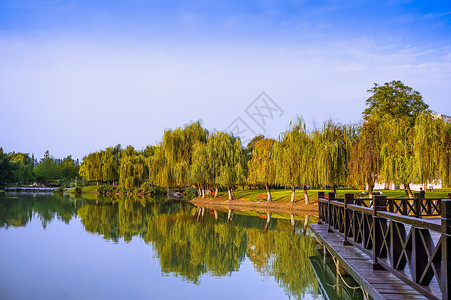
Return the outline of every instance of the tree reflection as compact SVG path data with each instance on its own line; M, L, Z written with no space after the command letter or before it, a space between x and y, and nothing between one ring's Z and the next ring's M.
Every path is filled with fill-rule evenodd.
M200 209L186 203L152 201L141 198L109 198L93 200L76 200L72 198L51 196L47 197L6 199L0 200L0 227L25 226L34 216L40 219L43 227L56 218L67 223L78 215L86 231L100 235L104 238L116 242L122 239L127 242L134 237L139 237L152 247L160 263L162 273L170 274L198 285L204 273L214 276L229 276L238 269L246 257L251 261L256 271L263 276L273 276L278 284L285 289L287 294L295 298L301 298L307 293L316 294L317 288L316 278L310 266L308 258L314 254L315 239L305 231L305 221L298 221L300 217L289 216L285 219L280 219L273 213L259 213L255 216L243 215L238 212L211 210L204 208Z

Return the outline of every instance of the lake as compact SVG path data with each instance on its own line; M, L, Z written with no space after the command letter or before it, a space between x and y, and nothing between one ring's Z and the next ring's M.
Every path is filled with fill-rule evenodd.
M74 198L68 196L46 195L0 194L0 299L224 299L323 299L318 282L309 260L315 251L315 239L305 226L305 216L296 216L293 228L289 215L273 214L269 225L264 213L254 211L246 212L234 212L232 219L228 221L228 212L217 211L216 220L214 211L206 209L203 216L196 215L197 208L190 203L151 198L94 199Z

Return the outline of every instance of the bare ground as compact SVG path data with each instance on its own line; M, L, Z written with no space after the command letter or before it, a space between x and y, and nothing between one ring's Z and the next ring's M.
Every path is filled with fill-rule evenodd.
M306 213L313 215L318 215L318 205L316 201L315 201L310 204L306 204L303 202L287 203L271 201L257 201L257 202L246 199L242 199L228 200L227 197L220 196L216 198L204 198L198 197L191 200L190 202L196 206L211 208L224 209L252 210L256 210L272 212L277 212L288 213L292 212L293 214Z

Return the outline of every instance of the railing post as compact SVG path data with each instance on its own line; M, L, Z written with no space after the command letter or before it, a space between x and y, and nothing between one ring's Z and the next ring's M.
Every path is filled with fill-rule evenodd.
M345 193L344 202L344 221L343 219L344 225L344 238L343 245L352 245L347 239L350 226L350 220L349 215L350 211L347 206L349 204L353 204L354 198L354 194L352 193Z
M442 228L441 245L442 256L441 269L441 280L440 284L442 288L442 299L449 299L451 296L451 256L450 252L451 242L451 199L441 199L441 224Z
M388 201L388 208L389 208L388 210L389 212L394 213L395 204L395 200L391 199L386 200Z
M420 211L421 206L420 205L420 201L423 201L421 200L420 199L420 195L419 193L415 193L414 196L414 204L413 206L415 210L415 212L414 212L416 217L419 218L421 214Z
M331 228L331 223L333 216L333 205L331 204L331 200L335 200L335 193L333 192L329 192L328 195L328 232L333 232Z
M326 221L326 216L325 207L324 203L320 202L318 202L318 206L319 210L319 217L322 222ZM325 192L323 191L319 191L318 194L318 201L322 198L325 198Z
M373 196L373 203L372 226L373 254L373 269L378 270L385 269L380 265L378 264L377 259L382 245L383 239L383 233L381 227L381 219L377 215L377 211L386 211L387 205L387 200L386 196L381 195Z

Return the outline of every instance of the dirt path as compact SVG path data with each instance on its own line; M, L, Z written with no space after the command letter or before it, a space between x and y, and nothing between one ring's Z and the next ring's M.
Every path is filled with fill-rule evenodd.
M226 209L230 208L233 209L235 208L241 210L245 209L250 210L260 210L274 212L282 212L287 213L291 212L302 213L307 213L313 215L318 215L318 205L316 201L308 205L302 202L292 203L283 203L271 201L262 201L256 202L245 199L228 200L227 197L207 198L202 198L198 197L190 201L190 202L197 206L204 207L221 208Z

